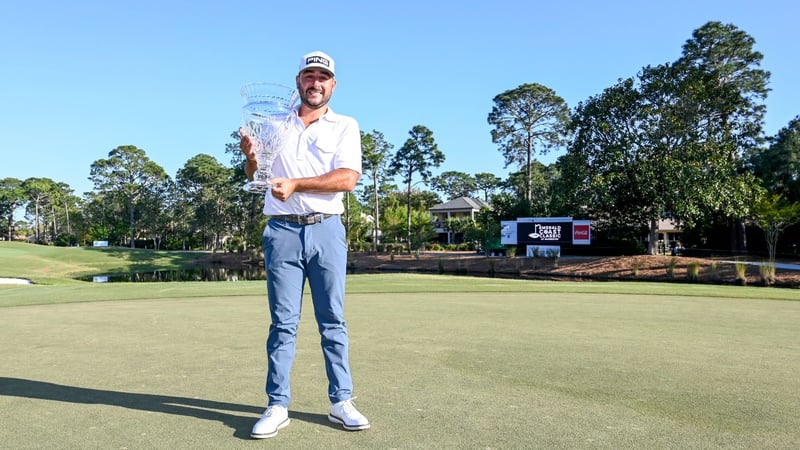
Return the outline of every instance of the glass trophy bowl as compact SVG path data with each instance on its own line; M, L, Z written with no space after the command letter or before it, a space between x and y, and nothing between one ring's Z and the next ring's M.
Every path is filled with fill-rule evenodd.
M254 149L258 166L253 175L253 179L243 186L244 190L253 193L263 194L269 190L269 180L272 176L272 166L274 161L281 149L282 142L281 137L287 128L292 112L299 97L295 89L281 84L264 82L257 82L244 85L240 91L245 103L242 109L242 127L245 133L250 139Z

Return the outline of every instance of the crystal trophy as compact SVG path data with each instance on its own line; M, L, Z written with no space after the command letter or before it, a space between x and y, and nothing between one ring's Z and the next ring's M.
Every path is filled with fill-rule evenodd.
M242 120L244 133L250 138L256 156L257 168L253 175L253 179L243 186L244 190L253 193L262 194L268 191L270 187L268 181L272 176L272 166L281 148L281 138L288 125L291 115L299 96L293 88L276 83L258 82L243 85L240 92L246 104L242 108Z

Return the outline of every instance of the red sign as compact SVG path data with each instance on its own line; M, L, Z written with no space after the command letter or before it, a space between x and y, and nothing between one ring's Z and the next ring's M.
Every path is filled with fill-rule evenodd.
M573 245L590 245L591 239L591 232L590 228L591 226L589 221L573 221L573 234L572 241Z

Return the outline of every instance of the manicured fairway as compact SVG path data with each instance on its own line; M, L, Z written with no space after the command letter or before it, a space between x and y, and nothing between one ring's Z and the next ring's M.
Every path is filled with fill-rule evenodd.
M249 440L249 430L264 408L263 379L267 317L263 282L0 287L0 448L380 448L800 448L800 304L796 290L633 283L540 282L397 274L350 276L347 311L358 407L373 421L370 431L344 432L327 422L326 379L310 302L306 302L293 375L292 423L269 442Z

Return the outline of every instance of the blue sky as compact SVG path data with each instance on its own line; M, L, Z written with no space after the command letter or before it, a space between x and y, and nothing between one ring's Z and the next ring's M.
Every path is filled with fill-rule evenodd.
M78 196L94 188L88 178L91 164L119 145L136 145L173 177L189 158L205 152L228 166L231 158L223 152L240 120L240 85L257 80L292 84L302 53L323 49L336 60L338 86L331 105L335 111L355 117L364 131L379 130L398 149L418 123L430 128L447 161L436 171L492 172L504 179L514 167L505 168L502 156L491 141L487 117L495 95L525 83L539 83L552 89L572 107L621 79L635 75L643 66L675 61L694 30L711 20L734 24L756 40L755 49L764 55L762 68L771 72L765 131L772 136L800 112L800 59L798 55L800 5L791 1L703 0L659 2L623 1L544 2L496 0L491 2L403 1L276 2L272 1L30 1L0 5L0 177L46 177L69 184ZM537 157L541 162L552 163L563 151Z

